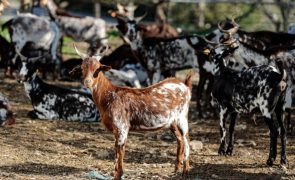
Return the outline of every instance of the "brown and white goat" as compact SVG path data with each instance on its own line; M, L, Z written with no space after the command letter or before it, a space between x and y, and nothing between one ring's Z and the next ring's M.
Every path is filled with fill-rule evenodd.
M115 136L115 179L120 179L123 174L123 160L125 152L125 147L129 130L155 131L164 128L169 128L174 134L176 136L178 145L177 150L177 159L175 168L175 172L179 170L182 163L183 163L183 174L187 174L189 167L189 144L188 121L188 114L189 104L191 97L191 78L192 74L188 75L184 83L176 78L169 78L146 88L131 88L115 86L105 77L104 72L110 69L111 67L104 65L99 62L102 56L89 57L89 56L80 52L76 48L76 52L80 55L83 60L81 67L83 76L84 85L89 88L92 92L93 99L101 115L101 121Z

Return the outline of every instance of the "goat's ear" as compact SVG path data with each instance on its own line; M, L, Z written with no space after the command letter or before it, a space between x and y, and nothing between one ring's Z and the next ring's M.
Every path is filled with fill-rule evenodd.
M99 72L104 71L102 72L108 71L112 68L110 66L102 65L98 68L97 68L93 74L93 78L97 78Z

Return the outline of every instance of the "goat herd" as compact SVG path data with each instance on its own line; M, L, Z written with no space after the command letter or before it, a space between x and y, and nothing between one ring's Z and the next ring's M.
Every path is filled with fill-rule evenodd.
M109 13L118 20L117 27L125 43L112 52L108 54L109 48L107 44L106 24L103 20L89 17L81 18L71 16L56 6L52 0L48 0L47 5L50 19L45 16L39 16L29 13L20 14L3 24L2 28L9 28L11 43L1 36L1 62L5 70L5 77L13 77L13 70L19 70L18 80L24 84L24 89L34 109L28 113L28 117L43 119L60 119L72 121L100 121L115 135L115 179L121 179L123 172L123 162L127 138L129 131L138 130L154 131L164 128L170 129L177 139L177 155L175 168L177 172L183 164L183 176L189 172L189 160L190 148L188 120L188 112L192 93L197 93L197 113L200 118L204 117L203 111L207 108L213 112L214 108L210 102L211 98L207 98L206 102L202 104L203 91L207 94L212 94L212 100L218 105L220 122L220 146L218 151L219 155L232 155L234 144L234 131L236 119L240 113L247 114L257 111L261 113L270 131L270 147L267 165L272 166L276 158L277 152L277 138L280 134L281 144L281 166L284 170L287 162L286 151L286 133L292 131L291 120L292 92L295 86L295 35L284 33L277 33L268 31L246 32L239 29L239 25L233 20L218 23L218 28L206 36L192 35L178 36L178 32L167 23L144 25L139 22L145 16L135 17L118 10ZM81 53L74 44L76 52L81 58L61 61L61 55L58 49L62 35L71 37L76 41L88 42L90 46L88 53ZM61 87L45 83L37 74L37 70L41 71L44 79L47 72L53 72L53 78L82 80L87 89L83 87L79 89ZM0 100L0 113L2 125L15 123L8 99L1 95ZM188 68L194 69L187 76L184 82L170 76L175 76L175 71ZM200 74L197 92L192 92L191 80L194 70ZM226 148L226 130L225 126L227 117L230 116L229 137L229 142ZM284 116L287 112L287 129L285 129Z

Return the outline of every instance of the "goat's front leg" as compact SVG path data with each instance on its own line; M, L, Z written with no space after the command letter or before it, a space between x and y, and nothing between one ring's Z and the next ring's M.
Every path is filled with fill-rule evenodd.
M220 146L218 152L219 155L224 155L225 153L226 139L225 141L226 135L226 129L225 125L228 114L228 109L223 107L220 107L220 133L221 137L220 142Z
M231 156L232 154L234 143L234 131L236 120L238 115L237 112L233 112L235 113L231 113L230 118L231 118L229 129L229 141L228 146L226 151L226 155L227 155Z
M274 161L275 161L277 152L277 139L278 133L275 127L275 125L272 118L265 117L265 121L269 128L270 132L270 148L269 157L267 161L267 165L272 166Z
M125 148L127 137L128 132L126 131L127 132L123 131L125 132L118 132L117 136L116 134L115 151L115 168L114 179L116 180L120 180L123 174L123 162L125 154Z

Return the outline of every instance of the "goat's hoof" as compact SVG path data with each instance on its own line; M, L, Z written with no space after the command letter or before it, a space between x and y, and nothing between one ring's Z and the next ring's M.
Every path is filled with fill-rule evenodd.
M226 156L232 156L232 149L227 149L226 154Z
M31 117L29 118L34 119L38 118L38 117L35 112L34 109L33 111L29 111L27 115L29 116L27 117Z
M181 172L181 166L180 165L176 165L175 168L174 172L176 173Z
M273 162L274 162L273 158L269 158L267 161L267 165L269 166L273 166Z
M187 178L188 176L188 170L183 170L182 176L183 178Z
M225 155L225 150L223 149L219 149L218 151L218 155Z

